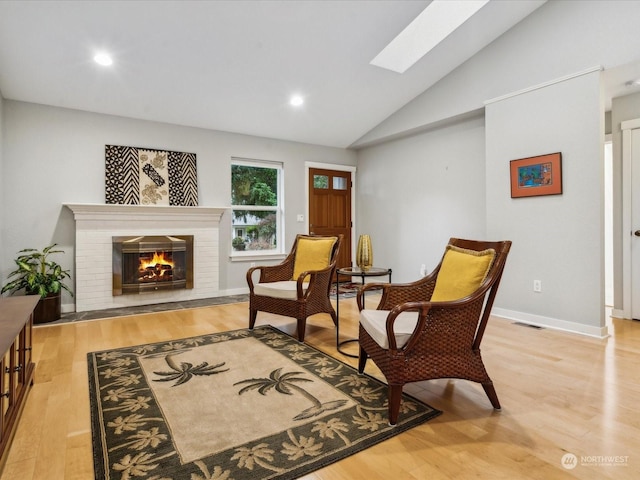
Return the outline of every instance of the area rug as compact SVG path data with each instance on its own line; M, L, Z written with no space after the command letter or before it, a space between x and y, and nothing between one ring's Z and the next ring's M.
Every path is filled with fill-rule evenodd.
M337 298L336 297L336 292L338 291L340 295L340 298L352 298L357 296L358 291L362 284L349 282L340 282L337 289L335 283L331 284L330 294L333 299Z
M355 369L269 326L264 326L166 342L88 353L88 361L95 479L197 480L294 479L353 454L436 417L440 412L407 395L403 396L400 418L396 427L389 427L387 419L386 384L366 375L359 375Z

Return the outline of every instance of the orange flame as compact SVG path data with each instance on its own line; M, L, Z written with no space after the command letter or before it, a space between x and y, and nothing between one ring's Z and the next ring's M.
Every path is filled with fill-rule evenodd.
M147 261L143 258L140 258L140 270L143 271L149 267L154 268L158 265L168 265L174 268L174 262L165 257L164 252L154 252L154 255L152 259Z

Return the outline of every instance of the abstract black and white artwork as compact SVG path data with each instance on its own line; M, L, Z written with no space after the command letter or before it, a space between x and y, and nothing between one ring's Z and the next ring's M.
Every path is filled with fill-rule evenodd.
M198 200L196 154L127 146L105 145L105 195L107 204L156 205L197 206Z

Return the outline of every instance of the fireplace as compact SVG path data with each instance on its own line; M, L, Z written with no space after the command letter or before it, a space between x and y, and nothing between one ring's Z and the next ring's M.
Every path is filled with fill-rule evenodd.
M112 237L113 285L113 295L137 294L162 290L193 289L193 236L167 235L155 235L153 236Z
M219 238L220 222L227 207L193 207L146 205L96 204L64 204L73 214L75 222L75 306L62 304L63 312L81 312L204 299L229 294L220 290L220 247ZM193 288L162 290L141 294L113 295L113 237L120 236L163 236L169 233L171 237L193 236Z

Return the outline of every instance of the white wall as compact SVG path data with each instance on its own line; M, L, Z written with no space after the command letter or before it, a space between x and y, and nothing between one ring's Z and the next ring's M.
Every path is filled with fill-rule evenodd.
M520 320L599 336L606 332L604 317L603 220L603 167L604 111L600 93L600 71L590 73L488 104L486 108L487 210L487 235L492 238L510 238L513 243L494 312ZM562 152L563 195L510 199L509 160L555 152ZM533 292L533 279L542 280L542 293Z
M199 205L221 207L230 204L230 160L231 156L280 161L284 162L286 212L285 225L285 244L290 246L296 233L303 233L305 223L296 222L296 215L305 211L304 161L351 165L356 164L356 153L342 149L323 147L195 128L184 127L13 101L4 101L2 186L4 190L2 236L2 279L6 276L18 250L29 247L40 248L56 241L67 253L56 258L63 267L73 269L74 221L71 212L61 205L65 203L105 203L104 144L127 145L197 153ZM231 233L230 215L224 215L221 226L220 265L220 287L223 293L236 293L247 289L245 277L248 263L228 261ZM63 304L69 305L74 300L63 295Z
M483 107L484 101L599 65L608 68L638 61L638 20L640 16L640 2L621 0L554 0L549 1L453 72L387 119L356 142L354 147L382 141L445 119L454 117Z
M485 206L484 117L478 116L462 122L417 135L361 150L358 157L358 234L366 233L371 235L375 266L393 268L393 281L405 282L418 279L421 264L425 264L428 272L434 268L443 254L445 246L450 237L481 238L485 237L486 210Z

